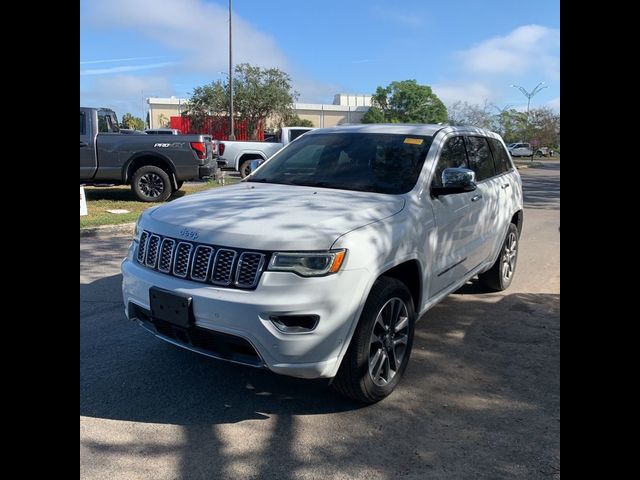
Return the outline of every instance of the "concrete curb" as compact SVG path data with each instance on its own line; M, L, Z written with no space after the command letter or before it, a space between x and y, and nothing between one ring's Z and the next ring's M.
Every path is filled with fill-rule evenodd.
M87 237L102 236L114 234L128 234L133 235L135 226L135 223L124 223L126 224L109 225L80 229L80 237Z
M545 165L543 163L539 162L532 162L522 163L514 162L515 165L517 169L528 168L537 168L542 167Z

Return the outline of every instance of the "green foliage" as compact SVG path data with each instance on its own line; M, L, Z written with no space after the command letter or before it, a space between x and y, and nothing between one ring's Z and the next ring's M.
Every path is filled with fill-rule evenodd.
M362 123L439 123L446 122L448 117L446 107L428 85L420 85L414 80L405 80L403 81L394 81L386 87L378 87L372 98L372 106L362 119Z
M134 116L130 113L125 113L122 118L121 124L121 128L141 130L144 130L145 124L143 120L139 118Z
M158 119L160 128L168 128L170 125L170 119L166 116L164 114L160 114Z
M248 128L251 138L255 139L258 129L264 126L267 118L276 118L279 123L290 114L294 102L298 97L298 93L293 90L290 76L286 73L277 68L263 68L243 63L235 66L233 78L234 96L234 116L248 122ZM210 84L195 88L190 99L186 111L182 114L189 117L193 126L197 129L201 127L206 116L211 115L229 116L229 86L228 81L216 80Z

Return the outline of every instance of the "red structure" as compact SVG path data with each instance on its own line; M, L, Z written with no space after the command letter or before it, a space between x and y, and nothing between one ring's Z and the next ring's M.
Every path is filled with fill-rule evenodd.
M212 135L213 139L220 140L228 140L229 119L225 117L210 116L205 119L203 127L199 129L192 128L189 117L177 116L170 116L170 128L174 129L178 129L184 134L207 134ZM243 141L249 140L249 135L247 126L248 122L245 120L235 120L234 124L236 139ZM257 140L261 141L264 140L264 130L259 128L257 134Z

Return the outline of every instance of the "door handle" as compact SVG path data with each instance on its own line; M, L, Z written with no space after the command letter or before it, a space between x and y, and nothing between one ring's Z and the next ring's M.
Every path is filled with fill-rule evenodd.
M504 184L502 184L501 188L504 189L508 188L509 186L510 188L510 184L508 183Z
M479 200L483 197L482 196L481 194L478 194L473 197L472 197L471 201L474 202Z
M89 143L85 142L80 141L80 147L86 147L89 145L87 144Z

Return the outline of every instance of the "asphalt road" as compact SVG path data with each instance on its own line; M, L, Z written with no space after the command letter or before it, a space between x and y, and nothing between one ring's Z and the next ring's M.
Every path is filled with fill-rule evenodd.
M129 242L129 236L81 238L80 399L80 467L82 479L313 479L318 478L405 479L559 479L559 433L560 427L559 368L559 163L546 161L544 168L521 170L525 187L525 221L516 276L510 289L500 294L485 294L472 282L434 308L418 323L411 361L398 390L377 405L363 407L343 398L320 383L294 379L213 360L160 341L125 318L121 301L119 265Z

